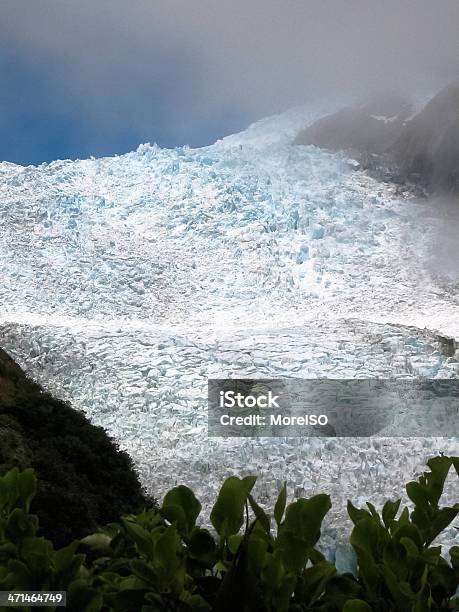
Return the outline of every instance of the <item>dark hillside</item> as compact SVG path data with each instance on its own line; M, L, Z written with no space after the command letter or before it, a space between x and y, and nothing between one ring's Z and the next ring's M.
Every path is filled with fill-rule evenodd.
M334 151L345 151L358 160L363 168L375 173L377 177L419 188L422 193L459 196L459 80L442 90L418 113L411 117L410 104L392 97L373 100L363 105L343 109L317 121L300 132L293 144L313 145Z
M443 90L432 99L420 113L407 123L397 141L386 151L396 161L407 180L421 183L431 191L459 194L459 80Z
M58 545L62 545L75 538L81 537L95 530L96 526L118 519L121 514L139 511L146 503L141 487L129 456L119 450L102 428L93 426L84 415L63 402L55 399L27 377L21 369L5 352L0 349L0 472L4 473L13 466L34 468L39 478L39 490L31 510L38 515L43 534L52 539Z

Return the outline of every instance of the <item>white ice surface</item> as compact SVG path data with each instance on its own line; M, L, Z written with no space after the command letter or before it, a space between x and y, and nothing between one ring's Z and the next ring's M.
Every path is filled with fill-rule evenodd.
M328 523L328 538L339 538L348 525L345 519L345 500L379 502L403 493L402 484L422 469L426 458L439 451L457 453L456 439L208 439L206 428L206 382L208 377L325 377L336 378L403 377L457 378L458 362L442 355L435 333L459 337L458 287L449 278L435 277L426 265L436 232L436 212L417 205L359 171L344 156L327 153L313 147L294 147L289 142L313 115L299 108L288 113L261 121L244 132L226 138L207 148L166 150L145 144L125 156L77 161L58 161L37 167L0 164L0 279L0 345L51 391L85 411L94 423L103 425L133 457L146 487L158 497L178 481L192 486L207 508L223 478L230 474L258 473L258 496L265 502L287 479L292 495L330 491L335 504ZM457 488L448 495L457 502Z

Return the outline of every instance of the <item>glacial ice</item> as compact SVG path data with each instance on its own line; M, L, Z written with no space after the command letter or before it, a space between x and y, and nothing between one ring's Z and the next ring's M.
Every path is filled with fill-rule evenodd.
M146 488L158 497L179 481L191 485L207 508L225 475L258 473L257 494L263 503L272 498L285 479L293 496L330 491L334 507L328 519L323 546L342 540L349 526L344 513L347 497L355 503L403 496L402 483L422 471L426 458L439 451L457 453L457 439L416 438L328 439L207 439L206 386L207 377L457 378L458 362L442 353L436 332L459 338L458 298L444 279L432 275L425 265L435 232L435 212L422 210L391 185L372 180L345 156L289 144L312 115L306 110L298 109L277 117L269 118L203 149L178 148L171 151L147 144L126 155L111 158L57 161L36 167L0 163L0 273L2 278L0 345L48 389L71 402L108 431L132 455ZM452 481L445 499L458 498ZM444 541L459 540L452 528ZM339 547L343 563L351 562Z

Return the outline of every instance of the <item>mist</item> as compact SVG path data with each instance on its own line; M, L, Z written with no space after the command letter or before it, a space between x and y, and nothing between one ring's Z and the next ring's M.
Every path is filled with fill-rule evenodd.
M80 122L78 136L73 146L98 150L98 141L123 140L123 134L130 134L126 141L156 141L165 146L188 143L196 146L206 144L256 119L302 104L342 103L373 91L391 89L425 97L459 74L459 3L455 0L433 3L429 0L323 0L319 1L239 0L167 0L99 1L4 0L0 9L1 61L0 83L3 92L0 104L3 124L11 123L24 106L47 110L47 123L72 115L72 121ZM26 78L13 102L5 93L13 82L12 65L23 66Z
M434 276L447 282L459 283L459 208L457 198L436 197L427 200L421 204L427 223L434 215L435 223L431 224L435 229L430 248L429 256L427 260L427 268Z

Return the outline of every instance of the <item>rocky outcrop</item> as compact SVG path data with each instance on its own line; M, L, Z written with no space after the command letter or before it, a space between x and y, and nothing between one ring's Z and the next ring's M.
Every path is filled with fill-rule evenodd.
M31 509L38 516L42 533L60 546L76 538L80 538L95 530L97 526L119 519L121 514L138 511L150 502L144 496L131 460L127 454L118 450L117 446L106 434L102 428L93 426L83 414L73 409L67 404L54 398L27 377L21 368L0 348L0 474L13 467L34 467L39 480L39 488Z
M380 102L374 100L353 108L347 108L319 120L301 132L295 139L294 144L313 145L335 151L343 150L348 152L359 161L364 168L374 172L381 178L416 186L428 193L459 194L459 81L445 88L430 101L423 110L413 116L408 103L395 97L382 98Z
M313 145L332 150L353 150L364 153L373 154L383 154L399 137L404 123L412 112L411 104L406 100L396 95L375 97L358 106L345 108L336 113L320 119L304 130L296 138L293 144Z
M459 80L443 90L432 99L422 111L405 124L398 139L386 151L397 164L403 177L407 180L422 184L430 191L459 194Z

